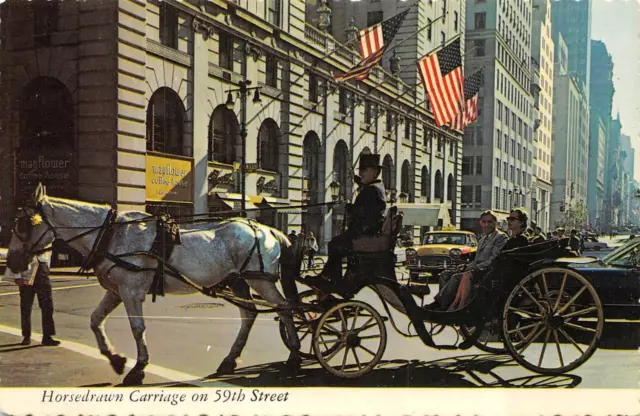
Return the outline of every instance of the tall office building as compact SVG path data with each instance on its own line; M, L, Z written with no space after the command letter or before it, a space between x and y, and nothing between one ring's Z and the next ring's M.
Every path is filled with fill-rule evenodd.
M589 221L594 229L602 229L604 225L604 211L607 189L613 185L612 175L604 174L609 168L606 155L610 153L609 133L612 117L612 103L615 90L613 82L613 65L612 58L608 51L606 46L602 41L591 40L591 59L590 102L590 133L589 156L589 184L588 201Z
M557 41L557 34L562 32L562 36L568 48L568 72L577 74L580 80L585 86L585 94L588 100L591 74L591 26L592 0L555 0L551 2L552 6L552 29L554 41Z
M534 139L533 174L536 180L534 194L535 198L532 202L532 216L543 230L548 230L550 226L550 216L552 183L551 178L551 157L553 146L553 108L554 44L551 32L551 0L533 0L532 53L534 69L534 77L532 82L534 99Z
M462 0L442 0L438 1L404 2L398 1L363 1L359 2L343 1L330 1L331 17L330 32L337 41L345 43L357 38L358 31L390 18L411 7L392 44L399 46L392 52L386 52L382 65L385 79L392 81L399 78L406 84L394 91L395 95L413 101L416 107L432 111L423 89L416 65L419 58L463 34L466 1ZM383 172L385 186L397 189L399 193L407 194L409 201L443 203L449 208L451 220L456 225L460 224L460 204L462 133L445 127L439 128L431 121L412 125L413 131L409 137L418 144L386 138L379 142L375 151L381 154L391 168ZM311 0L306 3L307 15L311 21L318 19L321 2ZM351 48L357 50L357 41L352 41ZM408 179L403 179L402 171L408 171ZM396 170L395 165L404 167Z
M531 212L531 198L535 191L531 189L533 170L534 135L533 130L533 99L530 93L530 86L532 75L530 54L532 43L532 9L530 1L487 0L468 3L466 13L466 48L469 52L465 60L467 75L483 65L485 73L484 87L480 92L478 122L466 129L463 150L463 196L467 186L482 190L480 204L468 204L462 208L462 228L473 228L482 210L491 208L496 211L500 226L505 227L509 209L522 205Z
M553 125L554 147L552 159L552 194L551 219L553 227L563 223L565 214L559 210L563 201L567 209L577 204L586 205L588 160L589 109L581 78L576 74L567 72L570 61L570 53L561 34L555 39L556 53L556 61L554 71L554 121Z

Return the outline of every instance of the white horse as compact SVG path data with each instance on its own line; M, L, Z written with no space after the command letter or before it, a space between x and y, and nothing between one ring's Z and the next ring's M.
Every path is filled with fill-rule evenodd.
M239 218L218 223L211 223L181 231L181 245L176 245L166 262L180 271L193 282L203 287L212 287L229 276L241 272L243 264L247 272L260 272L260 253L265 272L278 276L278 263L282 263L282 284L289 301L281 295L273 281L257 278L231 278L229 285L235 296L251 299L250 287L271 304L285 306L291 304L291 286L295 287L293 273L285 267L292 255L291 243L283 233L259 223L250 224L246 219ZM47 196L43 187L39 185L29 203L18 213L8 253L7 265L15 273L26 270L29 259L57 238L65 241L85 257L91 252L111 210L109 206ZM122 258L129 263L148 270L135 272L104 258L93 269L106 293L91 316L90 326L95 335L101 354L105 355L116 373L123 374L126 359L112 351L103 327L104 321L117 306L124 304L137 347L137 362L122 382L127 385L141 384L149 357L144 334L145 328L142 305L152 284L157 261L150 257L141 255ZM113 255L149 251L156 236L157 221L144 212L123 212L117 214L107 252ZM240 307L241 327L229 353L217 369L219 373L232 373L257 315L255 306L249 304L246 309ZM296 369L301 361L298 352L300 345L290 311L280 311L279 314L286 326L291 352L287 365ZM193 287L165 274L165 293L186 293L197 292Z

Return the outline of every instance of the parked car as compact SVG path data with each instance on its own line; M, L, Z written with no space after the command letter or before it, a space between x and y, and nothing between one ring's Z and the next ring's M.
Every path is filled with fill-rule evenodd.
M633 319L640 319L640 239L633 239L613 251L602 259L590 257L559 259L555 263L561 263L566 267L572 268L590 281L597 291L602 303L607 318Z
M602 242L598 241L597 237L596 237L592 235L588 235L584 242L584 251L593 250L597 251L609 249L609 247L606 242Z
M477 250L478 241L474 233L467 231L463 231L452 229L444 229L446 230L429 232L425 234L420 245L412 248L408 248L405 252L406 256L405 264L412 280L420 278L423 275L428 275L436 277L451 264L453 260L451 254L452 250L460 250L461 261L469 261L473 259Z

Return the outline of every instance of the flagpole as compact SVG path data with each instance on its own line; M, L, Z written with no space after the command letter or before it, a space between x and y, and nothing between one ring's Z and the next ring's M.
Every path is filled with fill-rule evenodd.
M335 43L340 46L335 48L332 51L318 58L319 61L323 61L340 50L349 46L355 42L359 42L359 37L351 40L343 44L336 42ZM265 105L262 106L251 119L246 122L249 124L255 120L270 104L283 96L284 91L280 91ZM421 1L419 0L395 15L379 23L380 24L393 18L418 4ZM294 81L290 81L290 84L296 84L305 75L305 71L302 72ZM401 43L418 34L423 28L404 38ZM441 16L430 23L432 24L444 16ZM302 61L302 65L304 68L304 61ZM398 43L394 48L398 46Z

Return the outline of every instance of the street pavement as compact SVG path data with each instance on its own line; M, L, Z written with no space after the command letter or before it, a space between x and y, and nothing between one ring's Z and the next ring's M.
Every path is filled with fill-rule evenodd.
M202 386L400 386L423 387L497 387L526 386L530 387L637 388L640 365L640 321L607 321L601 346L590 360L570 374L552 377L537 375L521 367L508 356L490 355L474 348L466 351L432 349L424 346L418 338L403 338L387 323L388 339L383 361L369 374L355 380L346 380L330 375L316 363L308 361L297 375L291 377L282 371L288 352L280 338L278 324L272 315L260 315L253 328L235 375L216 377L216 369L229 350L239 328L239 313L236 307L222 300L195 295L159 297L154 304L149 296L144 306L147 329L146 336L151 358L144 384L158 386L183 385ZM94 277L66 275L59 270L53 277L56 335L63 342L60 347L39 346L40 334L33 334L34 344L25 348L16 344L21 340L19 326L19 298L16 285L6 282L0 282L0 387L34 386L117 386L123 378L112 371L106 359L99 355L93 334L89 328L89 317L104 293ZM128 365L134 365L136 351L126 314L121 305L106 322L106 331L116 351L130 358ZM382 305L371 290L365 289L357 296L385 315ZM449 328L435 338L438 343L455 343L457 333ZM408 319L393 310L392 315L401 329L406 331ZM40 309L34 304L33 322L34 330L40 329ZM437 290L436 285L431 285L432 293Z

